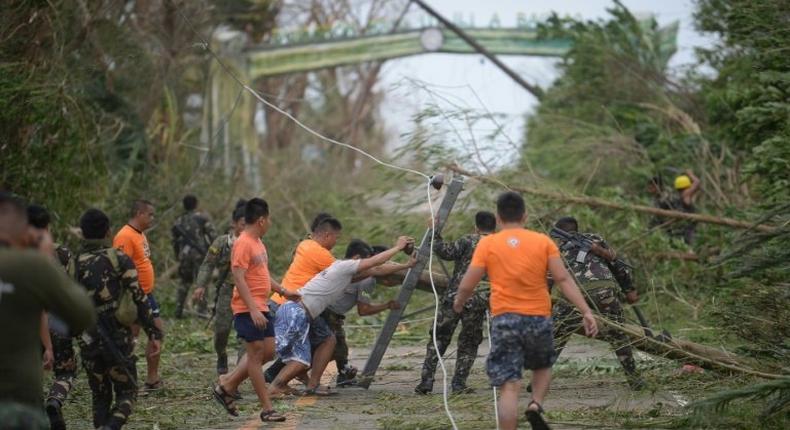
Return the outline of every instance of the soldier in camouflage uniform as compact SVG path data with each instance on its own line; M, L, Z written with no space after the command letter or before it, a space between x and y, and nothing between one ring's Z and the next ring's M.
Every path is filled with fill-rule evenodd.
M75 356L72 337L56 328L64 326L55 316L48 315L50 329L49 333L52 345L54 379L45 402L45 408L50 421L50 426L53 430L66 428L61 409L73 386L77 370L77 364ZM40 205L30 204L27 209L29 225L40 234L49 233L51 218L47 209ZM73 255L68 248L59 244L55 244L55 256L65 271Z
M203 214L197 211L198 201L194 195L188 195L183 198L183 206L186 212L177 218L172 228L173 246L176 257L179 262L179 276L181 282L177 292L175 317L180 319L183 315L183 309L191 286L195 279L208 248L216 236L215 230L210 220ZM205 300L200 300L198 306L198 312L205 313L207 306Z
M496 217L490 212L480 211L475 216L476 232L462 237L453 242L445 242L438 233L434 238L434 253L443 260L454 261L454 270L447 289L444 293L439 306L439 311L436 323L436 341L439 352L443 356L450 343L459 320L462 326L458 339L457 359L451 387L453 393L458 394L471 391L465 384L477 355L478 347L483 338L483 324L488 306L488 292L477 291L467 303L460 314L454 312L452 308L459 284L467 270L478 242L483 235L493 233L496 227ZM427 394L432 391L438 356L433 341L433 327L429 332L431 339L428 343L421 375L421 383L414 389L417 394Z
M596 243L586 255L582 249L572 241L553 236L568 267L581 289L590 307L605 318L619 324L624 323L623 309L619 297L618 289L625 293L628 303L634 303L639 299L632 282L630 272L625 265L615 263L616 255L600 236L588 233L578 233L578 223L573 217L564 217L557 221L555 227L574 235L581 235ZM558 357L572 334L578 331L582 326L582 317L572 305L560 298L555 298L553 309L555 348ZM618 360L625 371L630 386L636 390L643 388L644 383L638 373L629 340L623 333L606 327L601 330L599 338L608 342L613 346Z
M109 240L110 224L106 215L97 209L90 209L80 218L80 225L85 239L81 249L70 265L69 271L76 280L86 288L94 303L98 316L98 324L78 337L82 362L87 375L92 394L93 424L96 429L120 429L128 419L137 396L137 381L136 358L133 354L134 342L131 327L120 323L117 311L122 307L122 294L129 294L136 309L137 321L147 333L154 352L158 353L161 346L162 332L156 327L148 300L138 283L136 268L132 260L121 251L113 248ZM113 392L116 396L113 406Z
M205 291L211 281L214 270L219 269L219 278L215 281L216 289L214 304L214 346L217 356L216 370L218 374L226 374L228 370L227 354L226 350L232 326L233 314L230 306L234 285L233 278L230 274L230 262L232 246L238 236L245 228L244 209L243 205L235 209L232 215L232 232L218 236L211 245L200 267L196 283L197 287L193 295L193 299L199 302L205 300Z

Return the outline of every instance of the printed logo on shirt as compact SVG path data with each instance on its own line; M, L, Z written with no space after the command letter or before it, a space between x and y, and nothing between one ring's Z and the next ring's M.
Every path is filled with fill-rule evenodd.
M144 237L142 245L143 247L144 255L146 258L150 258L151 253L150 252L150 248L147 239Z
M516 248L519 244L520 243L517 237L510 237L507 241L508 245L512 248Z

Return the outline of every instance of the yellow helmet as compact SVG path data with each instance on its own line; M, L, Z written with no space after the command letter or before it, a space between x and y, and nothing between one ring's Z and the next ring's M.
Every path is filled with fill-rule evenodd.
M681 175L677 177L676 177L674 182L674 186L676 190L683 190L690 187L692 184L691 179L686 175Z

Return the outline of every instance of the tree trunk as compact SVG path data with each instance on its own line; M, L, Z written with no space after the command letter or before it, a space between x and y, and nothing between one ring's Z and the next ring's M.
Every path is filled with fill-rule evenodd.
M515 187L507 185L496 179L486 176L481 176L463 169L455 164L448 168L455 172L478 180L487 183L504 187L511 190L564 202L595 207L603 207L618 210L629 210L668 218L681 219L697 222L721 225L735 228L750 229L765 232L772 232L776 230L775 226L754 223L704 214L692 213L661 209L649 206L613 202L597 198L568 195L549 191L540 190L529 187Z
M631 324L618 324L596 315L599 328L607 327L624 333L631 341L630 345L635 348L646 353L689 364L694 364L708 370L723 372L734 372L754 375L771 379L781 378L781 375L755 370L752 363L747 359L719 349L681 339L670 339L666 341L661 341L646 336L643 327ZM376 278L383 283L395 284L403 281L407 271L404 270L390 275L378 277ZM448 280L446 276L435 272L433 278L435 287L440 294L447 288ZM421 274L417 288L424 291L433 292L427 270Z

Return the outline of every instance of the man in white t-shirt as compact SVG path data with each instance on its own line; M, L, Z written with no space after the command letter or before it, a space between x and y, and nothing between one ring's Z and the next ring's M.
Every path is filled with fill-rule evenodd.
M298 302L288 301L279 308L275 322L275 342L277 355L286 365L271 384L270 394L278 394L287 390L288 383L297 376L312 367L308 380L306 394L323 394L316 391L320 383L320 379L333 353L336 341L334 335L328 338L312 352L308 335L312 320L318 317L329 306L338 300L355 277L365 276L368 270L383 264L409 245L414 243L414 239L401 235L393 247L370 258L338 260L310 280L299 292L303 298Z
M337 381L337 387L355 385L357 369L348 363L349 351L343 326L345 318L345 314L356 306L359 316L369 316L388 310L400 309L400 304L394 300L379 304L371 303L370 295L373 291L377 283L376 277L389 275L413 267L417 260L412 256L408 263L403 264L390 262L365 272L371 276L366 278L354 277L357 281L347 286L341 296L323 312L321 316L335 336L336 344L332 358L335 362L338 370ZM353 239L346 248L345 259L361 259L368 258L376 253L371 246L359 239ZM385 285L400 285L395 282L384 282Z

